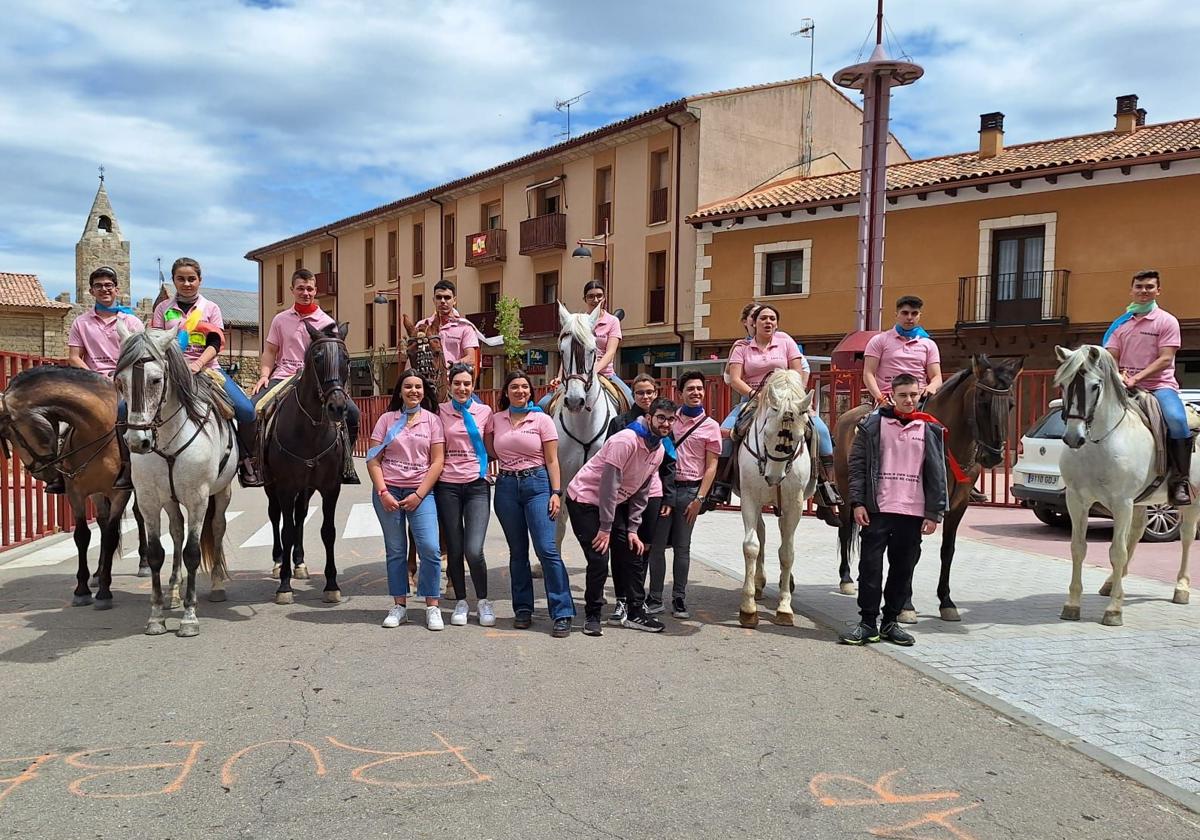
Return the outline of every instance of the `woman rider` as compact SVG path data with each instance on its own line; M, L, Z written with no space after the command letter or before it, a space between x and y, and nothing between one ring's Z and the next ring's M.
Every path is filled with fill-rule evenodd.
M218 305L202 296L199 291L202 281L201 267L196 260L184 257L173 262L171 273L177 294L156 306L149 326L163 330L178 322L180 339L190 368L195 375L208 368L220 377L225 392L232 403L237 424L240 454L239 479L243 487L255 487L263 484L252 457L256 444L256 416L253 404L241 389L216 363L224 342L223 317Z
M628 385L616 374L613 362L617 356L622 337L620 322L615 316L604 310L605 290L603 281L593 279L584 286L584 298L588 314L592 314L599 308L601 313L595 328L595 334L598 356L595 366L597 374L604 376L620 388L624 394L629 406L634 406L634 396ZM556 376L549 383L552 394L562 382L561 377ZM544 410L548 406L549 395L542 400Z

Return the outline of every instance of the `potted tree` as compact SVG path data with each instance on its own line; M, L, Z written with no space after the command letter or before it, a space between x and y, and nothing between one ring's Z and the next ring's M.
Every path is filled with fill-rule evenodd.
M518 299L512 296L501 296L497 303L495 325L497 331L503 339L506 364L506 369L510 371L520 367L523 354L523 343L521 336L523 327L520 316L520 303Z

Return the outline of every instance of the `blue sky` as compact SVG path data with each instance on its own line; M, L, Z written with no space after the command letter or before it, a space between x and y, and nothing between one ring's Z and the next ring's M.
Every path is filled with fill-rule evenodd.
M105 164L108 189L126 238L132 242L135 297L152 292L157 257L196 256L210 285L254 288L256 267L241 256L257 246L487 167L555 142L564 122L553 101L591 91L572 111L573 130L583 131L684 95L805 75L810 42L790 35L807 16L816 20L815 67L827 76L859 58L875 12L872 0L722 2L533 0L368 3L351 0L195 0L189 3L142 0L8 0L0 45L0 271L37 272L50 294L73 288L74 253L96 186L96 166ZM954 0L889 0L889 46L925 66L926 76L893 99L893 129L914 157L964 150L975 145L980 112L1004 111L1007 143L1109 129L1116 95L1138 93L1152 123L1200 115L1191 59L1200 37L1200 4L1150 0L1010 0L998 5Z

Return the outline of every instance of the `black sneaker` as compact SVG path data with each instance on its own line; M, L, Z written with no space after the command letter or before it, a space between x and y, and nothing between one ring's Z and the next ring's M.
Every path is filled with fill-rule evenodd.
M603 634L601 619L597 616L590 616L585 619L583 630L583 634L589 636L602 636Z
M665 608L663 601L657 598L647 598L645 602L644 610L647 615L657 615L664 612Z
M884 624L881 629L879 638L887 642L901 646L909 647L915 645L915 637L900 627L897 622L893 621Z
M614 625L621 625L628 614L626 602L618 599L614 610L607 622Z
M522 611L517 613L514 617L513 622L513 628L521 630L530 628L532 623L532 613Z
M665 625L657 619L647 615L643 614L642 615L626 617L623 623L624 627L655 633L663 632Z
M839 641L844 644L860 646L870 643L875 643L880 641L881 637L880 633L875 626L860 622L851 630L839 634Z
M679 619L688 619L691 617L686 605L685 600L681 597L675 597L672 601L672 617Z
M569 636L571 631L572 619L569 617L565 617L554 620L551 636L554 638L564 638Z

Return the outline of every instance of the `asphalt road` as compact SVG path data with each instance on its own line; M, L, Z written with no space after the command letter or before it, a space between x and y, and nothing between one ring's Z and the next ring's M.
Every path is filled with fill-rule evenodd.
M0 555L0 672L5 716L0 731L0 836L51 837L206 837L725 838L1099 838L1200 836L1200 816L876 652L833 645L833 631L800 617L798 627L738 628L736 583L715 571L695 568L689 601L696 619L669 622L661 637L613 627L601 638L552 639L542 609L531 631L511 630L505 552L498 524L489 531L490 583L501 618L496 628L425 629L422 616L393 631L378 627L387 606L380 539L370 536L342 539L337 549L346 600L335 607L320 602L321 577L299 583L294 606L273 605L267 547L241 547L265 520L262 496L239 489L231 509L244 511L230 525L229 550L235 575L225 604L200 604L201 634L194 639L143 636L149 594L131 559L120 561L115 610L69 607L73 564L12 567L11 554ZM339 535L368 495L359 488L342 502ZM583 583L578 547L567 555L578 597Z

